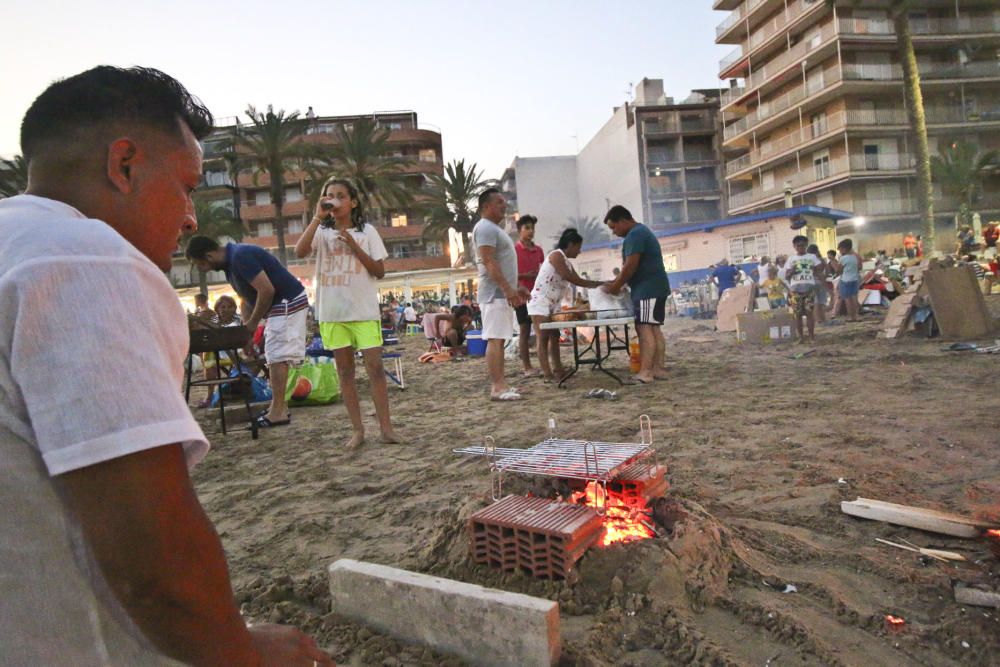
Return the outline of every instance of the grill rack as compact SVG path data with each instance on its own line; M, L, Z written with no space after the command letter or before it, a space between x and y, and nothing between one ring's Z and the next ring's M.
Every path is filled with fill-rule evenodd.
M580 480L605 486L603 497L607 497L607 483L616 477L624 470L638 461L656 456L652 445L652 434L650 418L646 415L640 415L640 443L617 443L564 439L555 437L556 423L554 415L550 415L548 423L552 436L528 449L506 448L496 448L493 436L485 436L483 446L472 446L454 449L454 453L470 456L485 456L489 462L491 478L491 494L495 502L502 497L503 476L508 472L530 475ZM598 507L598 512L603 515L604 507Z

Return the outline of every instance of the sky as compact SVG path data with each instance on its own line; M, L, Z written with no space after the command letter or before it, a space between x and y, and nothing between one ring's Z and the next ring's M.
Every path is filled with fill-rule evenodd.
M302 0L282 3L177 0L173 2L19 0L4 6L0 35L0 157L19 153L18 132L23 111L50 82L100 64L154 66L176 77L219 117L238 115L250 104L304 112L310 104L320 116L406 109L416 111L421 124L442 132L444 159L476 162L486 177L498 178L515 157L575 154L608 119L614 107L624 102L631 85L645 77L663 79L667 96L683 99L691 88L718 87L718 62L733 47L714 45L714 28L727 14L711 10L711 0L593 1L548 0L492 2L430 0L345 2Z

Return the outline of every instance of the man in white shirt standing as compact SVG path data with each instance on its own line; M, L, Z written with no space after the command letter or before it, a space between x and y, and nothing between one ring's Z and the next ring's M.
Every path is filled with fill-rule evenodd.
M488 188L479 195L479 213L481 217L473 229L472 239L475 250L478 273L478 295L483 321L482 338L487 341L486 362L491 385L491 400L518 400L522 398L519 392L507 384L504 375L504 348L507 340L514 336L514 308L524 303L525 294L517 289L517 257L513 241L500 225L506 211L506 200L497 188Z
M187 469L205 456L209 445L180 394L188 334L183 309L165 276L181 230L196 230L191 194L202 179L202 152L197 140L211 132L212 115L174 79L153 69L99 67L53 84L34 101L23 120L20 143L30 172L27 194L0 201L0 421L0 555L5 594L0 599L0 664L87 667L114 665L332 665L310 638L290 627L263 625L247 628L234 601L222 547L193 490Z

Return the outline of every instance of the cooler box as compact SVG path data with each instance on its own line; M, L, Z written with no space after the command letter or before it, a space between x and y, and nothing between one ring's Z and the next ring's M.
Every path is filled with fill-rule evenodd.
M487 341L483 340L481 337L481 330L469 330L466 335L466 342L468 354L471 356L485 356L486 352Z

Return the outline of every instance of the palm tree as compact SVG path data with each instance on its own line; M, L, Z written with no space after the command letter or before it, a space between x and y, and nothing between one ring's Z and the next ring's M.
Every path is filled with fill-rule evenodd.
M16 155L11 159L0 159L0 198L11 197L23 193L27 187L28 175L27 163L22 155Z
M916 165L916 185L918 209L924 227L923 236L927 250L932 251L935 247L935 230L933 192L930 155L925 113L920 82L920 76L910 29L909 12L915 0L890 0L888 11L893 22L898 56L902 66L904 81L904 95L906 103L909 125L915 141ZM827 7L835 8L836 0L826 0ZM859 0L851 0L850 4L855 6L859 4Z
M567 218L568 222L553 238L557 242L562 234L567 228L575 228L584 240L584 244L587 245L606 242L611 238L609 229L596 217L591 216L571 216Z
M994 150L979 152L979 146L963 141L951 145L941 151L940 155L932 158L932 169L934 178L941 186L943 192L959 199L959 219L962 225L972 225L973 209L982 188L981 178L986 172L998 166L1000 151Z
M207 200L195 199L195 214L198 225L198 234L206 236L217 241L224 237L238 241L242 239L245 231L243 226L230 207L223 205L217 205ZM202 294L207 294L207 276L205 272L199 271L199 289ZM183 236L180 241L180 248L184 249L191 236Z
M477 201L480 194L488 188L497 186L494 179L484 179L475 162L466 167L464 159L447 163L443 176L434 174L430 178L431 189L425 206L429 223L423 234L429 238L441 238L446 236L449 229L454 229L462 235L466 263L472 263L471 244L469 237L475 224L478 220Z
M275 231L278 243L278 260L286 265L285 224L282 211L285 200L285 176L287 171L296 167L310 152L300 140L309 126L306 120L300 119L298 111L287 113L282 109L275 113L269 104L267 112L260 112L251 104L245 112L252 124L232 137L237 166L242 167L248 166L253 169L255 185L261 172L269 176L271 200L275 208Z
M386 128L381 128L371 119L363 118L353 122L350 129L343 125L338 125L335 130L337 144L322 154L312 155L309 168L310 176L309 200L314 204L320 195L319 189L329 177L345 178L355 184L366 209L375 210L378 218L382 209L410 207L414 200L413 191L402 181L406 168L414 164L413 159L394 155L394 148L388 144L391 131Z

